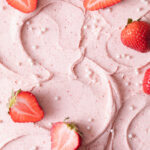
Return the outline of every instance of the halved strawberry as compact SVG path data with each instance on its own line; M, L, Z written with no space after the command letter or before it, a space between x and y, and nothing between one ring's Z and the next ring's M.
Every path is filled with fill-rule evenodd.
M5 0L9 3L8 4L17 9L25 13L29 13L34 11L36 9L37 5L37 0Z
M14 91L10 99L9 106L9 113L11 117L14 122L22 122L20 123L29 122L36 122L41 120L44 116L43 110L41 108L38 103L36 98L32 93L19 90L18 91L14 93Z
M88 10L92 11L101 9L111 6L120 2L122 0L84 0L84 6L86 10Z
M143 82L143 89L146 94L150 94L150 67L145 73L144 79Z
M77 150L79 147L81 143L81 140L78 129L73 123L60 122L56 122L58 123L53 124L51 130L51 150Z

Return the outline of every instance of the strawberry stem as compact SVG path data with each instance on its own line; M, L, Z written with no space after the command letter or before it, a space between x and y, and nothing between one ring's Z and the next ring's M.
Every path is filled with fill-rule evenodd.
M145 14L140 17L137 21L139 21L148 14L150 13L150 10L148 10Z
M70 117L66 117L64 120L64 122L65 122L70 119Z

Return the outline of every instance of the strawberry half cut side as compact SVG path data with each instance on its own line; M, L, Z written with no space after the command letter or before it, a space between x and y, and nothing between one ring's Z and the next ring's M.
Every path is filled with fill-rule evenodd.
M81 144L81 139L80 134L77 127L72 123L60 122L58 122L54 124L53 125L51 129L51 149L54 150L77 150Z
M36 98L32 93L23 91L21 90L16 91L18 92L13 92L13 93L10 99L9 104L9 114L14 122L19 122L23 123L28 122L37 122L41 120L44 116L44 113L41 107L40 107Z
M37 0L6 0L9 5L18 10L22 12L27 13L33 12L36 8L37 6Z
M122 0L84 0L84 3L83 4L86 10L94 11L95 10L104 9L104 8L112 6L120 2Z

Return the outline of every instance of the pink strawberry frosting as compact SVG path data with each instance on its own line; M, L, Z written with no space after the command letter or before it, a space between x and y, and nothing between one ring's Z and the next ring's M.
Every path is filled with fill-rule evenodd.
M0 7L0 96L0 150L51 150L50 135L50 130L52 122L62 121L67 117L78 125L84 135L82 145L80 150L148 150L150 146L150 96L144 94L142 88L142 82L145 70L150 66L150 53L140 53L123 46L120 40L120 33L129 17L135 19L142 17L142 19L150 22L150 13L147 13L150 7L150 2L147 0L125 0L118 4L106 9L92 12L85 11L82 0L39 0L38 9L34 12L29 14L25 14L7 5L6 0L0 0ZM14 123L8 114L8 109L7 104L13 88L15 90L19 89L32 91L37 97L46 115L43 120L35 124L29 123L22 124Z

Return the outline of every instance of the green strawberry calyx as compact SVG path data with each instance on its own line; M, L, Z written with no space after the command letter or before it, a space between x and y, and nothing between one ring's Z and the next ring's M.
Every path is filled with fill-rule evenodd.
M132 18L128 18L127 23L127 25L126 26L134 22L134 20ZM135 21L141 21L141 18L140 18Z
M82 137L83 135L83 133L79 131L79 129L76 124L75 124L71 122L67 122L70 118L71 117L66 117L64 120L64 122L70 130L74 130L76 132Z
M128 17L127 25L133 22L133 19L129 18Z
M70 130L74 130L76 132L82 137L83 135L83 133L79 131L79 128L73 123L69 123L65 122L65 123Z
M12 90L12 95L9 102L9 110L16 102L16 98L21 91L21 89L19 89L19 90L15 92L13 91Z

